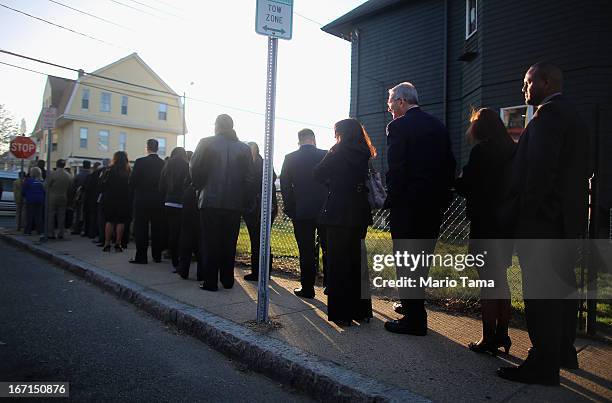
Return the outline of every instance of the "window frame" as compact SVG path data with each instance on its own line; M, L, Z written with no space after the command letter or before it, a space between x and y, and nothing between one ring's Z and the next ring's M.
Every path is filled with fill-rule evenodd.
M127 149L127 133L123 131L122 131L120 132L119 133L119 139L118 137L119 142L118 151L124 151L124 153Z
M88 88L84 88L82 91L81 104L81 109L84 110L89 110L90 102L90 91ZM87 106L85 108L84 105L85 101L87 104Z
M157 153L159 157L164 158L167 156L167 139L162 137L157 138L156 139L158 142L158 151ZM163 154L162 152L163 149ZM163 147L162 145L163 143Z
M525 108L526 113L525 116L525 123L524 127L526 127L533 117L534 113L535 113L533 105L514 105L516 106L501 107L500 110L499 116L507 130L510 130L504 116L505 112L507 111ZM513 141L517 141L520 137L519 135L516 140L513 136ZM510 133L508 134L512 137Z
M473 36L478 30L478 0L474 0L475 20L474 24L475 26L474 30L470 33L470 2L473 0L466 0L466 4L465 25L465 40L467 40Z
M110 148L110 130L104 129L100 129L99 131L98 129L97 147L97 151L105 152L109 152ZM101 144L102 144L101 140L103 136L101 135L104 131L106 134L106 149L101 148Z
M112 94L108 92L101 92L100 99L100 112L107 113L111 113L112 107L111 109L112 101ZM105 105L107 105L104 101L105 94L106 95L108 95L108 110L103 109Z
M167 121L168 109L168 104L164 103L159 103L158 108L158 120L160 120Z
M89 131L87 127L80 127L79 136L79 148L83 149L87 149L88 147L88 137ZM85 133L85 138L83 138L83 133ZM85 145L84 147L83 145L83 140Z
M124 95L123 95L121 99L121 115L127 115L128 113L128 96Z

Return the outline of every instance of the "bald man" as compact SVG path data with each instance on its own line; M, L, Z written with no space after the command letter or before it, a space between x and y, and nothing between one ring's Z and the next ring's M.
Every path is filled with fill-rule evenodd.
M575 347L577 307L577 288L574 270L579 242L587 228L589 160L589 142L587 130L574 105L562 93L563 76L560 68L548 63L539 63L530 67L525 75L523 89L526 104L536 106L536 112L521 136L513 162L510 184L511 216L504 221L517 223L514 231L518 256L522 271L526 319L532 347L525 362L517 367L505 367L498 370L498 376L513 381L532 384L559 385L559 367L575 369L578 365Z

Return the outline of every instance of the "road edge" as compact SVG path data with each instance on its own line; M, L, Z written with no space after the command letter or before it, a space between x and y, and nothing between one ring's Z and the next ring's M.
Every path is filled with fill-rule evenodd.
M27 251L81 277L87 281L105 290L145 311L160 320L172 324L182 331L202 341L218 351L245 364L251 369L307 394L319 400L329 401L404 402L429 402L430 400L408 390L384 383L344 368L332 362L303 351L284 342L265 335L260 334L241 325L196 307L183 303L98 267L68 255L57 255L43 245L37 245L17 238L9 234L0 233L0 239L11 245Z

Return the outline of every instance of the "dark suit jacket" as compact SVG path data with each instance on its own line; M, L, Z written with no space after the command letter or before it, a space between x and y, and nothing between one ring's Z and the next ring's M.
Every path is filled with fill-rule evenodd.
M326 187L316 181L313 175L314 167L325 157L326 151L319 149L312 145L302 145L298 150L286 155L281 171L280 182L285 214L295 220L303 220L316 219L319 215L327 194Z
M578 114L574 105L562 95L558 95L539 107L521 136L513 162L509 199L510 207L505 211L518 222L517 237L528 238L532 237L573 238L581 236L586 231L588 204L588 179L591 173L589 158L589 138L585 124Z
M201 191L199 197L199 208L216 208L242 212L249 204L250 191L253 185L253 161L250 148L238 139L234 130L201 139L190 161L190 169L194 188Z
M407 111L405 115L390 122L387 127L388 161L388 171L386 175L387 194L386 208L403 207L429 207L444 208L450 200L450 189L453 183L456 163L450 147L451 146L449 134L446 128L439 120L423 111L418 106Z
M155 154L149 154L148 156L137 159L134 164L129 180L130 187L132 192L135 207L158 207L162 208L164 200L163 195L159 190L160 175L164 165L164 161Z
M351 144L344 144L340 143L331 148L325 157L314 169L314 176L319 183L327 184L329 191L319 219L319 223L326 226L335 226L355 228L365 228L372 223L371 209L367 197L367 189L365 184L369 169L368 164L370 153L368 147Z
M506 237L498 220L498 210L508 186L508 176L515 147L513 141L508 137L507 142L494 142L489 140L475 144L470 153L468 163L463 168L462 176L456 180L455 185L457 192L466 198L467 216L470 220L470 238L489 238L500 239Z

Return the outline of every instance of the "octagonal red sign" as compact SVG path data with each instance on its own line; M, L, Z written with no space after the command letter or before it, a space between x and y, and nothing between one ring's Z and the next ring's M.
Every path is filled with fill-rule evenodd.
M34 141L29 137L21 136L16 136L10 143L10 152L17 158L22 159L26 159L32 157L36 152L36 145Z

